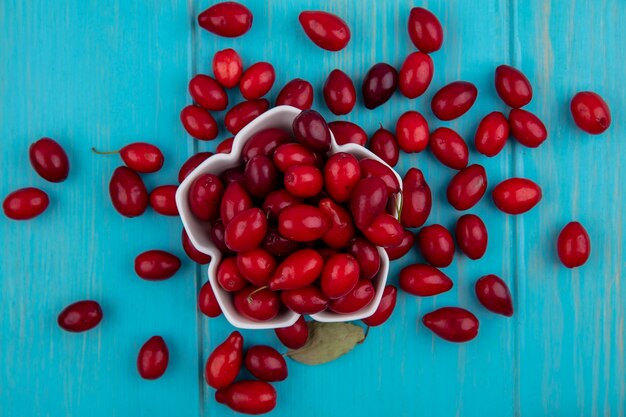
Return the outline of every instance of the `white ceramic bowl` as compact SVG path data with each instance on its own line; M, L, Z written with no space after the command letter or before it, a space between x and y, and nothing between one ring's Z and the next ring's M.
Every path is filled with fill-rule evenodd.
M246 126L235 136L230 154L215 154L206 160L190 173L180 185L176 193L176 202L182 221L192 243L200 251L211 256L212 260L208 267L208 277L222 311L229 322L236 327L244 329L270 329L291 326L300 315L284 308L276 317L271 320L261 322L250 320L237 312L232 301L232 294L222 290L217 281L217 269L223 255L215 246L207 233L206 223L200 221L192 215L188 202L188 194L191 185L196 178L205 173L221 174L224 170L242 165L241 156L243 146L253 134L268 128L281 128L291 133L293 120L302 111L292 106L279 106L269 110L258 117ZM378 250L381 260L379 273L372 279L376 291L374 299L365 307L351 314L338 314L328 310L312 315L313 319L322 322L342 322L362 319L371 316L379 305L387 279L389 264L389 259L385 251L379 246ZM331 132L331 149L328 154L343 152L353 154L357 159L372 158L388 166L385 162L364 147L354 144L338 145ZM396 207L400 206L400 192L397 196ZM390 167L398 179L402 185L401 177Z

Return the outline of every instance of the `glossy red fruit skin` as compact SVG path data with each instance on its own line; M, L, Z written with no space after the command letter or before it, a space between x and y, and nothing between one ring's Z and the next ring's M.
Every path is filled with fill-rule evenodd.
M355 235L355 229L351 215L345 208L336 203L331 198L325 198L319 201L318 206L330 221L330 226L326 233L322 236L322 241L331 248L338 249L346 247L350 241Z
M59 327L69 332L83 332L93 328L99 324L103 317L103 312L98 302L91 300L83 300L71 304L64 308L58 316L57 321Z
M229 109L224 118L224 123L227 129L231 134L236 135L239 131L253 120L269 109L269 102L265 99L257 99L252 100L244 101L235 105L230 109Z
M516 68L506 65L501 65L496 68L495 75L495 85L498 96L502 99L504 103L513 108L519 108L525 106L531 101L533 93L531 84L524 74Z
M279 215L278 224L278 230L281 235L288 239L298 242L307 242L319 239L329 230L331 223L323 211L314 206L302 204L292 205L282 210Z
M591 247L590 239L584 227L578 222L570 222L560 231L557 241L557 253L562 264L568 268L574 268L583 265L588 259L590 255Z
M148 205L149 198L147 190L140 176L129 168L124 166L116 168L109 183L109 192L114 208L121 214L126 217L135 217L143 214Z
M293 130L296 141L313 151L318 152L325 152L329 150L331 145L330 132L324 118L317 112L313 110L304 110L293 120Z
M315 154L306 147L300 144L294 143L285 143L278 147L273 154L273 160L278 170L284 173L292 166L297 165L308 165L313 166L316 162Z
M243 337L238 331L234 331L228 336L226 340L216 347L208 357L205 367L205 379L208 385L215 389L219 389L227 387L232 384L240 371L243 359Z
M182 231L181 239L183 248L187 256L193 261L197 263L202 265L207 264L211 261L211 257L208 255L201 252L194 246L184 228Z
M217 145L216 149L216 153L222 153L227 154L231 152L232 150L232 146L234 141L234 137L230 137L230 138L225 139Z
M436 158L444 165L452 169L461 170L467 166L469 158L469 150L464 140L458 133L451 129L444 127L440 127L430 134L429 144L431 151Z
M324 262L321 256L313 249L302 249L291 254L280 263L269 283L269 286L272 291L283 290L291 290L301 288L311 284L319 277L322 272Z
M369 317L361 320L362 322L371 327L379 326L388 320L395 308L397 299L397 290L395 286L391 285L387 285L384 289L382 297L379 305L375 312Z
M510 134L521 144L527 147L535 148L541 145L547 138L548 133L546 128L542 121L534 114L522 109L512 109L509 115Z
M480 303L489 311L509 317L513 316L514 311L511 294L507 285L502 279L495 275L491 274L482 277L478 279L475 285L475 293Z
M458 343L466 342L473 339L477 336L479 327L479 320L470 312L462 308L454 307L443 307L427 314L423 316L422 320L423 324L438 336L448 341Z
M329 309L338 314L349 314L360 310L368 305L373 299L375 295L375 290L373 285L370 280L365 279L361 279L349 293L343 297L331 300L329 304Z
M432 205L432 196L431 191L421 171L416 168L410 168L403 179L402 201L403 203L400 221L403 226L412 228L417 227L421 227L427 220L431 211Z
M251 208L238 214L230 221L225 230L225 244L231 250L237 252L244 252L256 248L262 242L267 230L267 221L262 211L257 208Z
M281 188L282 189L275 190L269 193L263 201L262 208L269 220L277 220L281 211L287 207L294 205L303 203L302 199L294 196L286 190Z
M322 291L328 298L333 299L339 298L348 294L356 285L359 279L360 273L358 263L356 259L350 255L341 253L332 256L325 262L320 281Z
M390 261L392 261L401 258L407 254L414 245L414 235L408 230L404 230L401 243L397 246L384 248L384 249L388 256Z
M243 185L245 184L245 176L244 167L240 166L238 167L230 168L226 170L220 174L220 178L224 184L229 184L235 182L237 182Z
M229 184L224 191L220 203L220 218L224 225L227 225L233 217L239 213L253 207L252 199L245 189L240 183L235 182Z
M287 170L284 177L284 185L286 190L291 194L297 197L304 198L309 198L319 194L322 189L324 181L322 174L318 168L308 165L294 165Z
M217 123L211 114L207 110L195 105L191 105L184 107L180 114L180 118L183 125L188 134L197 139L206 141L215 139L218 134L218 127Z
M278 172L271 159L262 155L258 155L249 160L246 165L244 173L245 179L244 183L246 188L249 193L258 198L263 198L273 190L276 189L279 183Z
M305 345L308 339L309 331L305 320L303 316L300 316L296 322L292 325L287 327L274 329L275 333L283 345L290 349L298 349Z
M398 73L396 69L387 63L377 63L369 69L364 78L362 86L362 94L364 102L366 108L373 109L383 104L389 100L397 88L398 82Z
M325 310L327 308L329 301L328 297L322 292L318 286L314 285L309 285L304 287L282 291L280 296L283 304L292 311L299 314L315 314Z
M292 253L299 248L300 248L301 244L288 239L281 236L277 229L269 229L262 243L262 247L274 256L279 257L283 257L288 255Z
M58 183L63 181L68 177L69 171L69 160L65 151L59 143L50 138L44 137L33 143L29 148L29 156L30 162L37 174L46 180L51 182Z
M167 279L171 277L177 272L181 265L180 259L174 255L168 252L160 250L150 250L140 254L135 258L134 265L135 271L138 276L144 279L152 281Z
M175 196L177 188L177 185L164 185L154 188L149 195L149 201L150 205L154 211L160 214L168 216L178 216L178 211L175 200Z
M244 278L255 286L260 287L266 285L274 273L276 268L276 261L270 253L261 248L257 248L246 252L242 252L237 255L237 267Z
M492 191L492 197L495 204L498 209L508 214L521 214L531 210L534 206L538 204L542 197L542 191L539 185L528 179L522 178L510 178L499 183Z
M327 78L323 87L323 93L326 104L331 112L337 115L344 115L349 113L354 107L356 103L356 90L352 79L345 73L338 69L334 69Z
M475 260L482 258L486 251L488 242L488 235L486 227L483 221L478 216L471 214L467 214L460 217L457 221L455 229L456 242L463 253L471 259Z
M248 100L258 99L268 93L271 89L275 80L275 71L272 65L267 62L259 62L250 66L244 73L239 84L239 88L243 97Z
M400 186L398 179L392 170L387 166L376 160L368 158L365 158L358 161L361 169L361 177L365 179L366 178L376 177L382 179L386 186L389 195L399 192Z
M254 377L262 381L271 382L282 381L286 379L288 374L286 361L280 353L270 346L263 345L251 346L247 351L244 362L246 367Z
M235 383L223 389L218 390L215 394L216 401L225 404L231 409L240 413L257 415L267 413L274 409L276 404L276 391L269 383L262 381L243 380Z
M28 220L38 216L46 210L49 204L49 197L45 192L37 188L31 187L27 187L15 191L6 196L3 202L3 210L5 215L9 218L15 220Z
M207 110L216 111L221 111L226 109L228 105L228 96L222 85L210 76L202 74L198 74L191 79L188 86L188 89L191 96L196 103Z
M122 147L119 152L122 159L126 165L134 171L140 173L152 173L160 170L164 163L164 157L159 148L151 144L143 142L135 142Z
M138 354L137 361L137 368L138 372L143 379L152 380L157 379L163 375L167 368L169 360L169 352L165 342L161 336L153 336L143 344Z
M338 145L343 145L348 143L352 143L365 146L367 139L367 134L361 127L353 123L346 121L332 121L328 125Z
M429 53L437 51L441 48L443 41L443 30L441 24L435 15L427 9L419 7L415 7L411 9L408 21L408 32L411 40L417 49L424 53Z
M308 81L298 78L288 81L279 93L276 100L276 106L283 105L288 105L304 110L310 109L313 103L314 96L313 87Z
M226 246L225 239L225 226L221 220L217 220L212 223L209 232L209 236L217 248L221 253L225 255L234 253Z
M324 177L325 190L336 202L341 203L345 202L349 200L361 178L361 170L359 162L353 155L343 152L339 152L329 157L323 169Z
M475 134L474 141L477 151L486 156L492 157L498 154L504 147L509 136L510 129L507 118L500 112L491 112L482 119Z
M220 210L220 202L224 192L224 188L222 182L216 175L206 173L196 178L192 184L189 191L188 198L190 210L197 219L204 221L211 221L218 217Z
M455 119L466 113L473 105L478 95L478 91L474 84L463 81L457 81L446 85L436 92L431 101L431 109L434 115L441 120L447 121Z
M588 133L596 135L602 133L608 129L611 123L611 114L608 106L601 96L596 93L589 91L583 91L575 94L570 103L570 109L574 122L579 128Z
M232 88L238 84L243 74L243 66L241 58L235 50L229 48L227 49L216 52L213 58L212 67L215 78L220 84L226 88Z
M403 228L396 218L386 213L382 213L375 218L369 226L362 230L362 232L366 238L376 245L383 247L395 247L402 243L404 232Z
M397 164L399 157L399 146L393 133L381 127L371 136L369 147L372 152L392 167Z
M402 290L410 294L423 297L434 296L449 291L453 286L452 280L445 274L433 266L425 264L412 264L402 269L399 276L399 285Z
M436 267L446 267L450 265L453 259L455 250L453 238L449 231L445 227L436 224L421 228L417 235L417 242L424 258L427 262Z
M251 293L258 289L252 285L236 293L233 299L235 309L246 318L256 321L267 321L273 319L280 312L281 304L278 293L267 289L263 289L253 294Z
M233 256L222 258L218 267L216 277L218 284L224 291L231 292L237 292L245 288L249 283L244 277L238 266L237 257Z
M418 153L423 151L427 148L429 141L429 128L426 120L418 111L407 111L400 116L396 124L396 136L400 149L408 153Z
M199 309L202 313L208 317L213 318L220 316L222 312L221 308L218 303L214 292L210 282L208 281L202 285L198 297L198 305Z
M487 179L486 172L483 166L475 164L467 167L461 170L451 179L446 192L448 202L457 210L466 210L477 204L486 192L487 184Z
M356 259L359 264L360 274L360 279L371 279L376 276L380 268L380 256L375 245L362 237L356 237L351 240L346 251Z
M374 220L377 217L384 212L387 204L388 192L387 186L381 178L371 177L360 180L352 193L350 200L350 208L354 221L355 226L362 231L369 226Z
M214 154L211 152L201 152L191 156L181 167L179 171L178 178L179 183L182 183L185 178L197 167L208 158Z
M401 93L408 98L412 99L421 96L428 88L432 80L434 73L434 67L433 62L429 55L422 52L414 52L407 56L400 69L398 86Z
M210 7L199 14L198 19L199 25L206 30L217 35L230 38L234 37L238 37L249 31L252 25L253 19L252 13L242 4L230 1L228 2L220 2Z
M242 151L242 155L244 162L247 162L254 157L259 155L264 156L269 158L273 158L274 153L277 148L286 143L291 141L291 134L283 129L277 128L267 128L252 135L244 145Z
M346 22L336 15L322 11L305 11L300 13L298 19L307 36L318 46L323 49L330 51L338 51L346 47L349 41L351 36L349 28Z

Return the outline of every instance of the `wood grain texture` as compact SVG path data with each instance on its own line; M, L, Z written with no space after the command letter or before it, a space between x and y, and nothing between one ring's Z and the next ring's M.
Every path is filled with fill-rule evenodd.
M353 76L358 88L368 67L381 60L398 67L413 48L405 29L411 1L244 1L254 14L253 30L239 39L222 39L197 28L194 17L211 3L199 0L159 2L117 0L105 5L75 0L55 3L9 0L0 3L0 167L0 196L22 186L39 186L51 194L51 208L42 216L30 222L0 221L0 358L0 416L217 416L236 415L213 401L213 392L202 380L203 360L234 329L222 318L210 320L197 314L194 297L207 272L187 261L174 279L159 283L144 282L133 275L132 260L139 251L155 248L169 250L184 258L179 242L181 221L149 213L137 219L123 219L112 209L107 192L108 179L119 159L91 155L90 146L111 149L141 139L162 147L167 159L163 171L144 177L148 187L175 182L178 166L194 151L213 150L219 141L204 143L188 139L178 121L178 111L190 101L185 85L192 74L210 72L210 59L218 49L235 48L247 64L269 60L277 69L277 82L267 97L273 102L283 83L297 76L311 81L316 88L315 107L330 120L337 119L326 110L320 90L327 74L336 67ZM471 144L478 119L492 110L507 111L493 89L493 70L503 62L520 67L532 81L536 94L528 109L543 117L551 136L541 148L531 151L511 142L497 158L486 158L473 151L471 161L485 165L491 186L513 175L535 179L545 191L539 208L516 218L497 212L487 195L472 211L483 218L491 234L488 256L473 262L459 254L446 272L455 280L453 291L431 299L400 296L395 314L387 325L371 330L366 343L334 363L311 367L289 362L289 380L276 384L279 400L274 416L416 415L467 416L546 415L623 416L626 405L624 307L626 300L624 210L626 202L620 183L626 172L623 114L626 109L623 73L626 5L620 0L595 2L491 0L471 1L429 1L422 4L442 19L446 38L443 49L433 55L436 75L426 95L413 101L396 94L387 104L369 112L361 105L346 117L373 133L380 123L392 131L399 114L413 108L425 113L434 127L451 126ZM418 322L422 314L445 305L465 306L481 319L480 337L466 345L453 345L436 338ZM322 9L342 15L352 29L352 40L345 50L332 54L314 46L299 27L296 16L303 9ZM576 129L568 112L569 97L588 88L605 96L615 117L612 128L603 136L591 137ZM65 146L73 165L65 184L45 184L26 162L28 145L41 136L53 136ZM434 192L434 210L429 221L452 228L459 215L445 202L445 186L454 173L427 153L403 155L397 169L402 174L415 165L423 170ZM473 81L479 88L478 102L464 117L449 123L435 122L428 105L436 89L453 80ZM555 239L562 225L573 219L583 222L592 238L593 250L589 263L576 271L565 270L555 256ZM486 273L496 273L511 284L517 314L510 320L485 312L473 297L473 282ZM87 334L69 335L56 328L56 315L67 303L86 297L101 300L106 316L101 326ZM171 348L171 365L162 380L147 382L137 376L134 363L139 346L154 333L163 335ZM280 346L272 331L242 331L247 343ZM400 268L421 259L414 253L393 264L389 281L396 283ZM232 90L231 103L242 101L238 91ZM222 125L220 140L229 136Z

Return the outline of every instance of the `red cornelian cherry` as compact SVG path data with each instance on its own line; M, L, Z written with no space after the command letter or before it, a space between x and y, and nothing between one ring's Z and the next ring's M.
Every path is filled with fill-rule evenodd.
M186 162L182 165L179 171L178 178L179 183L182 183L183 181L194 169L211 156L213 155L212 152L201 152L190 156Z
M322 272L324 262L321 256L313 249L302 249L291 254L280 263L269 283L269 286L272 291L283 290L290 290L304 287L311 284L319 277Z
M514 312L511 295L508 287L502 279L495 275L492 274L481 277L475 284L475 293L480 303L487 309L492 312L506 316L511 317Z
M304 198L309 198L318 194L322 189L324 180L322 174L318 168L308 165L293 165L285 172L284 181L285 189L291 194L297 197Z
M247 162L254 157L259 155L272 158L275 151L278 147L291 141L291 134L285 130L278 128L267 128L253 134L245 143L242 150L242 155L244 162Z
M429 55L422 52L415 52L408 55L402 65L399 72L399 81L398 86L401 93L408 98L412 99L421 96L428 88L432 80L434 73L434 67L433 62Z
M475 260L481 258L486 252L488 240L488 236L486 227L482 220L477 216L472 214L467 214L460 217L457 221L455 231L456 240L457 244L463 253L471 259Z
M288 374L286 362L282 355L272 347L264 345L251 346L247 351L244 362L245 366L252 375L262 381L271 382L282 381L286 379Z
M343 297L331 300L329 304L329 309L336 313L343 314L349 314L360 310L368 305L373 299L375 295L375 290L371 281L366 279L361 279L349 293Z
M609 107L602 97L596 93L589 91L583 91L575 94L570 103L570 110L575 123L579 128L588 133L596 135L602 133L608 129L611 123L611 115Z
M429 145L432 153L441 163L452 169L461 170L467 166L469 158L469 150L464 140L458 133L451 129L444 127L440 127L430 134Z
M432 205L432 198L431 191L421 171L416 168L410 168L403 179L402 201L403 203L400 219L401 223L404 227L421 227L427 220L431 211Z
M238 167L230 168L226 170L220 174L220 178L224 184L231 184L229 183L237 182L241 184L245 184L245 174L244 167L240 166Z
M281 211L290 206L303 203L302 199L294 196L284 189L278 189L269 193L264 200L262 206L263 211L267 214L268 219L273 220L277 220Z
M46 210L49 204L49 197L45 192L37 188L31 187L19 189L7 195L3 202L3 210L5 215L9 218L15 220L28 220L38 216Z
M324 198L319 202L318 206L330 221L330 227L321 238L324 243L330 247L336 249L340 249L346 247L355 234L355 229L352 218L348 210L342 206L336 203L331 198Z
M191 79L188 86L188 89L191 96L196 103L207 110L216 111L221 111L226 109L228 104L228 96L222 85L210 76L202 74L198 74Z
M220 218L223 224L226 225L239 213L253 207L252 199L243 186L237 182L228 184L221 197L220 208Z
M506 213L511 214L520 214L528 211L538 204L542 197L542 191L539 185L528 179L522 178L510 178L499 183L492 191L492 198L497 208Z
M214 318L220 316L222 312L221 308L218 303L214 292L210 282L206 281L202 286L199 292L198 299L198 306L200 311L205 315L209 317Z
M233 299L233 305L238 312L245 317L254 321L267 321L272 319L278 315L281 305L278 293L267 289L250 286L236 293Z
M222 258L218 267L216 276L218 284L224 291L231 292L237 292L245 288L249 283L241 272L238 266L237 257L233 256Z
M423 316L422 321L424 325L438 336L448 341L458 343L466 342L472 340L477 336L479 328L479 322L475 315L465 309L457 307L443 307L427 314Z
M431 109L434 115L441 120L446 121L455 119L463 115L472 107L477 97L478 91L473 83L462 81L457 81L446 85L436 92L431 101Z
M217 145L216 149L216 153L223 153L227 154L231 152L232 150L232 146L234 141L234 137L230 137L230 138L225 139Z
M361 172L361 177L364 179L373 177L380 178L386 185L389 195L396 193L400 190L400 184L394 172L386 165L376 160L368 158L364 158L359 161Z
M229 386L219 390L215 394L216 401L226 405L233 410L240 413L249 414L262 414L267 413L274 409L276 405L276 391L269 383L262 381L245 380L236 382Z
M205 378L208 385L216 389L221 389L227 387L232 384L240 371L243 360L243 337L237 330L230 334L226 340L216 347L208 357L205 367Z
M283 105L289 105L297 108L301 110L306 110L311 108L314 97L313 87L308 81L298 78L297 78L290 81L282 88L277 97L276 102L276 106Z
M276 266L276 261L270 253L261 248L256 248L246 252L241 252L236 256L237 267L242 276L248 281L254 285L260 287L266 285L275 272Z
M234 37L238 37L249 31L252 25L253 19L252 13L243 5L236 2L228 1L215 4L199 14L198 19L199 25L206 30L217 35L230 38Z
M408 230L404 230L402 236L402 240L400 244L396 246L392 247L388 247L384 248L388 256L390 261L395 260L401 258L407 254L414 245L414 235Z
M419 7L415 7L411 9L408 21L408 32L412 42L421 52L428 53L435 52L441 48L443 41L443 30L441 24L435 15L427 9Z
M383 104L389 100L397 88L398 82L398 73L396 69L387 63L377 63L369 69L364 78L362 86L362 93L365 107L369 109L373 109Z
M236 135L239 131L253 120L269 109L269 102L265 99L256 99L254 100L244 101L235 105L230 109L229 109L224 118L224 124L226 128L231 134Z
M232 88L238 84L243 74L243 66L241 58L235 50L228 48L230 49L221 50L215 53L212 63L212 67L215 78L220 84L226 88Z
M292 125L295 138L297 142L316 152L325 152L329 150L331 143L330 132L324 118L317 112L313 110L305 110L298 114L295 118Z
M524 74L514 67L506 65L501 65L496 68L495 75L495 85L498 96L509 106L513 108L519 108L525 106L531 101L533 93L531 84Z
M103 318L103 312L98 302L91 300L83 300L71 304L64 308L58 316L57 321L58 325L64 330L71 332L83 332L91 329L97 326Z
M446 228L438 224L434 224L421 228L417 235L417 242L424 258L427 262L436 267L446 267L450 265L454 256L454 242L451 234Z
M278 224L278 230L281 235L288 239L298 242L307 242L319 239L329 230L331 223L324 212L318 208L314 206L303 204L292 205L282 210L279 215Z
M348 294L356 285L359 279L360 273L358 263L355 258L347 254L337 254L330 257L326 262L323 269L320 281L322 291L328 298L333 299L339 298Z
M485 156L492 157L498 154L504 147L509 136L509 130L510 132L508 121L502 112L491 112L482 119L476 131L474 139L476 150Z
M214 220L219 216L220 208L220 202L224 192L224 188L222 182L216 175L207 173L196 178L192 184L189 191L188 198L190 210L197 219L204 221L209 221Z
M283 257L288 255L292 253L296 250L301 246L299 242L295 242L284 237L274 228L269 229L262 243L262 247L268 251L271 254L277 257Z
M367 139L367 134L361 127L353 123L346 121L334 121L327 124L332 133L338 145L343 145L348 143L352 143L365 146Z
M167 368L169 360L169 352L165 342L161 336L153 336L143 344L138 354L137 361L137 368L138 372L143 379L152 380L160 378L165 372Z
M177 189L177 185L164 185L154 188L149 195L149 203L153 210L160 214L168 216L177 216L179 215L175 200L175 196Z
M180 118L184 128L191 136L197 139L206 141L215 139L218 134L218 128L217 123L211 114L207 110L195 105L186 106L181 112Z
M300 316L296 322L292 325L287 327L274 329L275 333L283 345L290 349L298 349L305 345L308 339L309 331L305 320L303 316Z
M389 165L393 167L397 164L399 157L399 147L396 139L392 132L385 129L381 126L371 137L369 146L371 151Z
M557 242L557 252L562 264L568 268L574 268L583 265L588 259L590 255L591 247L590 239L584 227L578 222L570 222L563 228L559 234Z
M349 76L339 69L334 69L327 78L323 87L323 93L326 104L331 112L337 115L344 115L349 113L354 107L356 103L356 90L354 84Z
M280 296L283 304L292 311L299 314L315 314L320 312L326 310L329 302L328 298L317 285L310 285L299 288L282 291Z
M486 172L483 166L475 164L467 167L459 171L450 181L447 188L447 201L457 210L466 210L477 204L483 196L487 187L487 181Z
M267 221L265 216L261 210L257 208L252 208L237 214L226 226L224 238L226 246L231 250L237 252L244 252L256 248L262 242L267 230Z
M252 158L246 165L244 173L245 177L244 183L248 192L254 196L260 198L267 196L272 190L276 189L279 183L278 172L271 159L262 155L257 155Z
M128 167L123 166L116 168L109 183L109 192L114 208L122 215L128 217L135 217L141 215L147 207L149 198L146 188L140 176Z
M324 177L325 190L336 202L341 203L348 201L360 180L361 180L361 170L359 162L353 155L343 152L339 152L329 157L323 169Z
M363 230L369 226L374 220L377 217L384 212L387 204L388 193L386 184L379 178L371 177L360 180L352 193L350 200L350 208L355 224L358 229Z
M541 145L546 139L548 134L545 126L541 120L534 114L522 109L512 109L509 116L510 133L519 143L527 147L535 148Z
M207 264L211 261L210 255L200 252L193 244L184 228L183 228L181 237L182 243L183 248L187 256L193 261L197 263L202 265Z
M346 47L349 41L351 36L349 28L345 21L336 15L322 11L305 11L300 13L298 19L307 36L318 46L323 49L330 51L338 51Z
M413 264L402 269L399 276L399 284L401 289L406 292L413 295L425 297L437 295L449 291L453 286L452 280L445 274L433 266L425 264Z
M226 246L225 239L225 226L221 220L217 220L212 223L209 232L209 236L219 251L224 255L234 253Z
M360 276L361 279L371 279L377 275L380 268L381 262L379 252L375 245L362 237L354 237L348 245L347 252L355 258L359 264Z
M307 165L314 166L317 160L315 154L305 146L295 143L285 143L278 147L273 154L273 161L279 171L285 173L291 166L298 165Z
M59 143L50 138L44 137L31 144L29 148L29 156L30 162L38 175L48 181L56 183L64 181L68 177L69 171L69 160L65 151Z
M248 100L258 99L268 93L271 89L275 80L275 71L272 65L267 62L259 62L250 66L244 73L239 83L239 88L243 97Z
M162 153L159 148L152 144L141 142L136 142L127 145L116 151L109 151L101 152L92 147L92 151L97 154L102 155L114 154L119 153L126 166L136 172L143 173L152 173L160 170L164 162L164 158Z
M410 153L419 153L427 148L429 140L429 130L427 121L418 111L407 111L401 115L396 124L396 136L399 147L405 152Z
M140 254L135 258L134 265L135 271L138 276L144 279L154 281L167 279L171 277L177 272L181 265L180 259L174 255L168 252L160 250L150 250Z
M388 285L384 288L382 297L378 307L374 313L369 317L361 320L362 322L371 327L379 326L388 320L395 308L397 297L397 290L395 286L391 285Z
M369 226L362 230L363 235L375 245L383 247L395 247L402 243L404 230L398 220L394 217L387 213L383 213L374 218L374 219Z

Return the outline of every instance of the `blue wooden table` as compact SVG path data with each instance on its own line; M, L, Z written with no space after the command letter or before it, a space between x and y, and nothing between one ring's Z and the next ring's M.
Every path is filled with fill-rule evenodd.
M119 159L93 155L89 148L114 149L133 141L151 141L164 151L167 163L159 173L143 176L148 187L175 183L179 165L194 152L213 149L218 142L200 143L187 137L177 115L190 100L185 87L192 74L209 72L211 57L216 50L232 47L239 51L247 65L264 59L276 65L277 81L269 96L272 101L285 81L300 76L316 85L315 107L331 119L320 94L323 81L332 68L340 68L360 82L368 67L383 60L398 67L412 48L405 25L413 1L246 1L254 16L252 31L238 39L222 39L197 28L195 16L209 5L207 1L3 0L0 7L0 196L23 186L38 186L50 193L51 205L44 215L26 223L0 219L0 416L220 416L232 413L213 400L213 392L203 381L203 364L210 350L233 330L223 317L210 320L198 313L195 298L206 271L186 260L177 276L165 282L146 282L133 275L134 255L148 249L167 249L186 259L180 247L181 221L150 212L136 219L124 219L114 211L108 197L108 180ZM333 363L312 368L289 361L289 379L277 385L279 400L274 416L514 416L624 416L626 407L626 364L625 339L626 283L623 279L626 262L625 208L626 146L624 68L626 61L626 4L621 0L589 1L506 0L428 1L425 5L441 19L445 32L444 48L433 55L436 73L431 88L423 97L411 101L397 94L386 104L370 112L361 105L346 118L373 132L380 123L391 129L400 113L415 108L434 120L428 107L431 94L445 83L460 79L474 82L479 88L478 102L467 115L451 123L433 122L432 126L449 125L471 141L478 120L489 111L506 109L494 92L494 67L505 62L522 69L532 82L536 93L528 109L544 118L550 137L539 149L526 149L511 141L498 157L489 159L472 150L471 161L485 165L491 186L512 175L536 179L545 194L539 207L519 217L503 216L486 197L471 211L483 217L491 234L488 256L473 262L460 255L445 271L456 281L453 291L425 300L401 294L393 318L383 327L372 329L365 344ZM448 304L471 308L481 320L479 338L458 346L436 338L417 321L425 312ZM334 54L317 48L306 38L297 21L299 11L318 8L339 14L350 24L353 39L345 50ZM615 120L607 133L594 138L576 129L568 112L569 99L578 90L594 90L605 97ZM28 164L28 144L43 136L55 137L67 150L72 164L69 180L60 184L45 183ZM453 174L426 153L402 156L398 169L401 174L414 165L423 170L434 192L434 206L430 221L452 227L459 214L445 203L445 186ZM559 265L554 244L560 228L572 219L584 223L594 245L589 263L573 272ZM473 295L473 282L483 274L497 273L510 284L515 300L516 315L511 320L485 312ZM56 315L66 304L86 297L100 300L106 315L100 326L85 334L69 334L56 327ZM139 379L134 364L139 346L153 334L161 334L170 346L171 365L162 379L150 382ZM271 331L243 331L247 344L279 344ZM393 264L390 280L396 282L399 269L419 259L414 253ZM233 103L241 99L238 92L231 93Z

